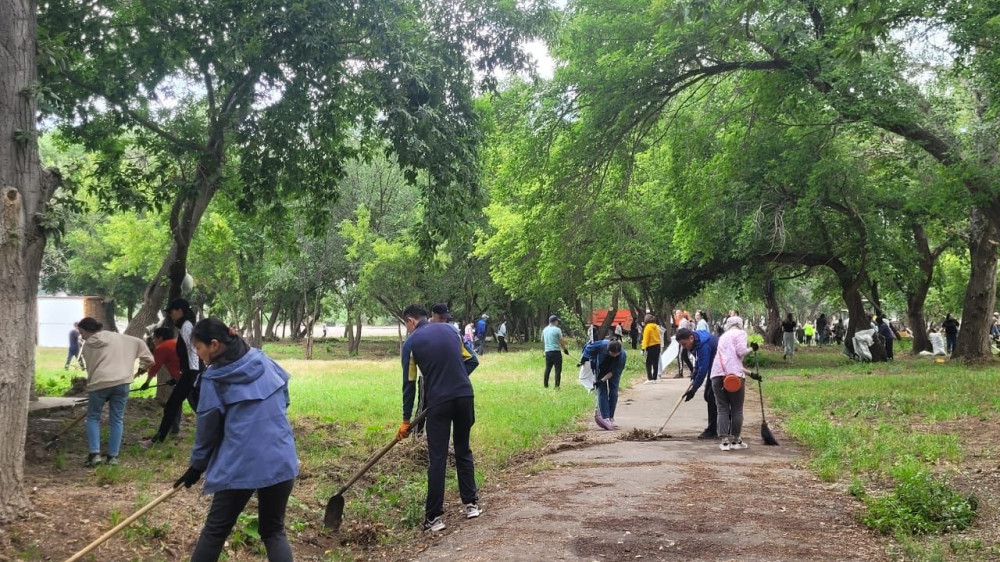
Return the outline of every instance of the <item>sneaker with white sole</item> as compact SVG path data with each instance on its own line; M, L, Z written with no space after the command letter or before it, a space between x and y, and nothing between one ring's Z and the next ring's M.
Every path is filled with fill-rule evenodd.
M748 448L748 446L741 438L737 438L736 440L731 443L731 449L735 450Z
M723 451L730 451L732 446L731 445L728 439L723 441L720 445L720 449Z
M91 467L95 467L99 465L103 464L104 460L103 456L99 453L89 453L86 463L86 466Z
M464 505L464 513L468 519L475 518L481 515L482 511L478 503L469 503Z
M443 531L446 527L441 516L439 516L431 520L426 520L423 524L423 532L438 532Z

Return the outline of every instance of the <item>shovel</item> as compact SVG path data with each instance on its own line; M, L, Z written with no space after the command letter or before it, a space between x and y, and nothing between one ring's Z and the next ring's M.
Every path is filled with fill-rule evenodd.
M152 386L148 386L145 390L154 389L165 386L173 386L169 383L164 383ZM134 392L144 390L141 386L137 387L131 388L129 392Z
M347 483L343 485L337 493L328 500L324 516L324 526L333 531L337 531L342 523L345 501L343 494L375 464L380 459L402 439L397 436L385 446L373 455L360 470L351 477ZM410 424L411 428L418 426L424 419L426 415L426 410L417 414Z
M67 433L71 429L85 418L87 414L86 410L71 421L55 435L48 440L44 445L44 450L50 450L54 447L61 437Z
M100 537L66 560L66 562L74 562L81 559L93 550L102 544L160 503L164 501L181 489L181 486L173 487L156 498Z

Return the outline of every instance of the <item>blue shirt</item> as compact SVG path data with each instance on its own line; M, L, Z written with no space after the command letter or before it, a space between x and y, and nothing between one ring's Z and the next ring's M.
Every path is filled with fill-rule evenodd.
M485 337L487 326L485 319L481 319L476 322L474 333L476 338L481 338Z
M544 344L544 352L555 351L559 351L561 348L559 340L563 337L561 329L557 326L551 324L542 330L542 337Z
M299 474L296 449L287 413L289 398L287 383L290 375L259 349L251 349L243 357L221 368L210 367L201 376L195 442L189 462L191 467L205 471L204 494L232 489L259 489L293 479Z
M421 321L404 343L401 355L403 374L403 420L411 420L416 387L416 369L419 368L423 375L426 407L430 408L456 398L474 396L473 390L462 352L464 345L459 335L447 324Z

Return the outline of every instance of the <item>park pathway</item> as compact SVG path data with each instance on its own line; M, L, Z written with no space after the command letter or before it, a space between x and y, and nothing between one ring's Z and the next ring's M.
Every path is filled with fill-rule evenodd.
M399 559L419 561L446 560L483 561L584 560L766 560L770 561L817 560L884 560L884 542L861 526L853 515L857 505L841 485L825 483L806 470L804 453L779 432L780 447L765 447L759 439L760 414L756 392L748 393L744 437L751 447L741 451L722 452L715 441L696 440L708 417L701 393L691 402L682 404L665 431L673 438L654 442L620 439L634 428L656 430L687 385L687 380L669 380L654 384L640 384L623 393L616 420L622 430L603 433L592 423L584 438L555 444L530 475L523 474L508 487L486 486L482 493L483 516L474 520L459 519L458 506L447 506L446 522L449 526L440 537L429 539Z

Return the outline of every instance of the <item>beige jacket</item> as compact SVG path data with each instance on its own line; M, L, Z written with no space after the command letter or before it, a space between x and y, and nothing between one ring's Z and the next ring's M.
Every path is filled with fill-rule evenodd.
M89 392L129 383L134 379L135 369L135 362L138 358L140 368L147 369L155 362L144 340L114 332L100 331L86 338L82 353L88 373L87 391Z

